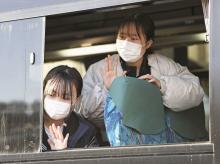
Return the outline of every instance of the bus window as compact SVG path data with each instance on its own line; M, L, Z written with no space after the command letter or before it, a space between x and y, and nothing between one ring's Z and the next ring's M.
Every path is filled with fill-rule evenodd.
M0 153L22 153L26 152L30 153L39 151L40 147L41 112L40 114L41 103L42 71L41 66L43 62L42 54L44 45L43 38L42 38L45 34L44 18L35 18L26 20L6 22L0 23L0 31L1 35L0 40L1 47L0 48L0 71L1 75L0 96L0 121L1 119L0 127ZM34 54L33 53L37 54L37 60L30 63L29 57Z
M209 98L209 64L208 43L205 42L205 27L201 2L199 0L195 0L190 3L186 3L181 1L162 3L162 1L155 1L145 2L129 5L92 10L84 12L63 14L61 15L48 16L47 19L46 36L44 74L45 74L53 67L59 65L65 65L72 66L78 69L83 77L84 76L92 64L103 59L109 54L113 55L117 53L117 50L115 44L118 27L121 21L126 17L135 13L143 13L150 16L153 20L156 27L154 44L153 49L154 53L161 54L188 68L193 74L199 77L205 95L203 99L204 111L205 115L200 117L205 121L199 120L206 128L206 137L201 141L208 141L209 106L208 96ZM100 135L99 141L101 146L110 146L106 133L103 119L99 119L89 118L96 126L99 129Z

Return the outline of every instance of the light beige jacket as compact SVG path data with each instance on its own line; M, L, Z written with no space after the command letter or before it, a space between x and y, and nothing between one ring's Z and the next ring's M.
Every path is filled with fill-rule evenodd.
M204 92L200 85L199 78L190 73L188 69L184 67L170 59L164 56L156 54L152 54L148 56L148 63L151 67L151 74L158 79L161 83L161 89L163 101L164 105L170 108L174 111L182 111L198 105L201 103L204 95ZM90 66L86 74L83 79L83 86L81 103L81 107L78 112L82 115L87 118L94 119L99 119L103 118L103 112L105 99L108 92L104 86L103 81L102 74L102 70L104 70L105 62L103 59ZM119 62L117 69L118 76L122 75L123 71ZM112 55L113 65L115 65L117 59L118 61L119 59L118 55Z

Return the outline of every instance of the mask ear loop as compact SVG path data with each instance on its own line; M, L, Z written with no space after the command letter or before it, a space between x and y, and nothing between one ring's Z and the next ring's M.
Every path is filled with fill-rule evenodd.
M146 50L152 47L153 43L153 40L151 39L147 41L145 45L146 49Z

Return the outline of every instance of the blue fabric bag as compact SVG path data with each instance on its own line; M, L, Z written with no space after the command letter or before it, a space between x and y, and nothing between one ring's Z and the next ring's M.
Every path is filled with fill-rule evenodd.
M123 125L122 121L123 117L122 113L119 111L112 100L112 98L108 95L106 100L104 112L104 120L106 128L107 136L111 146L121 146L130 145L149 144L163 144L167 143L166 130L164 130L158 134L151 135L147 135L141 134L137 131L124 125Z

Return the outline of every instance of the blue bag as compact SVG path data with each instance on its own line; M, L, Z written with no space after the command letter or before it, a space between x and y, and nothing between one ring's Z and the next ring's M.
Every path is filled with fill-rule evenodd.
M160 133L151 135L147 135L141 134L137 131L136 130L126 126L122 124L123 117L122 113L118 110L111 97L108 95L106 100L104 112L104 121L105 123L107 136L111 146L121 146L130 145L149 144L163 144L167 143L166 130L161 131Z

